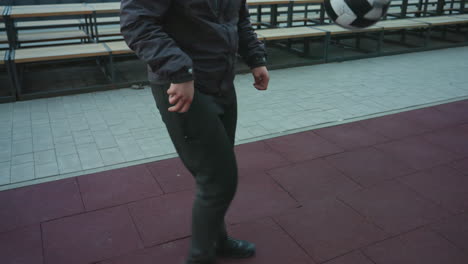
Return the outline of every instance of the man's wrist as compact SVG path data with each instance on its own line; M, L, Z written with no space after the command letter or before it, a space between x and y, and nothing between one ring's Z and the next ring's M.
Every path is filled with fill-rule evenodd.
M184 66L184 68L180 70L172 76L171 75L170 81L171 83L175 83L175 84L188 82L194 80L192 69L193 68L185 68Z
M262 55L258 55L249 59L248 63L248 67L249 65L250 69L252 69L263 66L266 66L267 63L266 56Z

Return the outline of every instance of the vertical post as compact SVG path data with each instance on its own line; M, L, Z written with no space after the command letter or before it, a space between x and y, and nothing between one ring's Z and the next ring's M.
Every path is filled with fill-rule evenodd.
M258 21L257 29L260 29L261 28L262 20L262 7L263 6L259 5L257 7L257 23Z
M408 2L408 0L403 0L402 2L401 11L401 15L400 15L401 17L399 18L406 18L407 14Z
M9 5L4 11L5 27L6 29L9 46L10 51L11 50L17 47L17 41L18 41L17 37L17 33L14 22L14 19L10 17L11 8Z
M15 83L16 91L16 95L17 99L21 99L22 93L22 88L21 84L20 75L18 72L18 69L19 65L16 65L14 58L15 56L15 50L10 50L10 56L11 60L10 63L10 67L14 83Z
M97 16L96 11L93 11L92 18L93 18L95 33L96 34L95 37L95 41L96 43L99 42L99 35L98 31Z
M427 15L427 11L429 3L429 1L427 0L425 0L424 3L423 16L426 16Z
M272 4L271 7L270 18L271 16L271 26L275 28L277 27L277 21L278 9L278 5L276 4Z
M288 27L292 27L293 19L293 5L294 5L292 1L290 1L288 5L287 14L288 12L287 17L287 25Z
M425 33L424 47L427 48L429 44L430 36L432 27L431 26L430 24L425 31L426 35Z
M310 51L310 45L309 47L310 41L311 40L307 37L305 37L304 40L304 44L303 55L304 57L308 55Z
M382 49L384 38L384 28L382 28L382 29L379 33L377 45L377 54L380 55L381 55L382 51Z
M17 94L16 87L15 83L14 78L11 67L11 59L10 50L7 50L5 56L7 74L9 79L10 87L10 92L15 102L17 99Z
M463 14L465 13L465 4L466 0L460 0L460 13Z
M438 16L443 15L444 12L445 0L438 0L437 3L436 13ZM461 0L463 1L465 0Z
M329 46L331 38L330 32L327 32L324 39L324 61L327 62L328 62L328 57L329 53L328 55Z
M320 3L320 24L324 24L325 14L325 10L324 3Z

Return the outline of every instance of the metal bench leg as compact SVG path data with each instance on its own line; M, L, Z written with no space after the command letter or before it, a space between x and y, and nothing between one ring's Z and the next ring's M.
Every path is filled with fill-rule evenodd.
M324 3L321 3L320 6L320 24L324 24L325 10Z
M356 44L356 48L359 49L360 49L361 45L361 34L357 33L355 38Z
M329 33L328 31L324 38L324 61L327 62L328 62L329 58L327 57L329 57L328 50L329 52L329 47L331 39L330 31Z
M112 76L110 76L112 84L115 84L116 82L115 75L115 71L113 55L111 53L109 56L109 61L110 75Z
M303 55L304 57L308 55L310 51L310 39L306 37L307 38L304 38L303 42L304 46L303 51Z
M11 71L14 83L15 83L16 91L16 95L17 99L21 100L22 94L22 82L21 78L20 69L21 65L17 65L13 60L10 65L11 65Z
M257 7L257 20L258 26L257 24L257 29L260 29L262 24L262 6L260 5L258 6Z
M287 25L288 27L292 27L293 19L293 4L291 1L288 5L287 13L288 11L287 18Z
M425 31L424 47L427 48L429 45L430 37L432 29L432 27L428 27Z
M11 56L10 58L10 53L8 50L6 55L8 59L6 61L6 69L10 85L10 92L15 102L17 99L17 93L15 81L13 74Z
M377 42L377 55L381 55L382 53L382 49L384 38L384 30L382 29L379 33L378 39Z
M99 41L98 25L97 22L97 15L95 11L94 11L92 16L96 36L95 34L95 42L98 43Z
M272 27L276 28L278 24L277 20L278 12L278 6L276 4L272 4L274 5L271 5L270 19L271 25Z

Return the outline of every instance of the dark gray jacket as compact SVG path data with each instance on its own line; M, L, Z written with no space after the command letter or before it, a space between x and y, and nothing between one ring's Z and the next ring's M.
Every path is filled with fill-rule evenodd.
M127 44L136 54L139 58L148 64L149 78L150 82L163 83L179 83L191 80L195 80L195 87L203 92L219 94L233 87L235 59L238 52L251 68L265 65L266 51L263 44L259 41L251 25L246 0L121 0L121 31Z

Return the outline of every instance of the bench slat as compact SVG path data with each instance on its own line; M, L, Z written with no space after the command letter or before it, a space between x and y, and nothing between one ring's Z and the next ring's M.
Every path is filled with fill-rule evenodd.
M120 27L105 27L103 28L98 28L98 32L99 36L120 36L121 34Z
M98 17L96 20L98 24L103 23L111 23L115 22L116 23L120 22L120 17L116 16L118 17ZM80 22L83 24L85 24L85 20L84 19L80 19Z
M367 28L359 30L353 30L344 28L335 24L330 24L332 25L313 26L312 28L313 28L321 30L328 32L332 35L346 34L358 32L367 32L378 31L382 29L381 27L373 26L371 26Z
M57 4L55 5L20 5L12 6L10 11L10 15L12 18L25 17L41 17L50 16L69 15L92 14L92 9L88 7L84 4Z
M326 33L322 31L308 27L292 27L290 28L285 28L265 29L257 30L256 32L260 39L265 40L277 40L284 39L297 38L317 36L325 35Z
M86 5L98 13L102 14L105 13L113 13L120 12L120 2L110 2L106 3L89 3Z
M69 45L49 47L30 48L18 49L15 52L14 62L18 63L22 63L44 61L58 60L62 59L81 58L97 56L104 56L109 54L105 46L101 43L94 43L90 44L85 44Z
M0 50L0 65L6 64L5 63L5 59L4 61L5 57L6 51L2 50Z
M16 28L37 27L58 26L65 26L69 25L71 26L76 25L80 25L81 21L78 19L63 19L61 20L57 20L29 21L20 21L16 23Z
M18 40L21 42L34 42L38 41L57 40L79 39L88 37L86 33L82 30L69 30L67 31L59 31L45 32L23 33L19 33L18 36Z
M284 4L289 4L290 0L247 0L247 4L250 5L267 5Z
M468 22L468 19L466 22L464 19L456 17L457 16L432 16L434 17L430 17L412 18L411 20L419 22L428 23L432 24L433 25L447 25L464 23Z
M428 27L430 26L426 23L414 21L411 19L393 19L391 20L385 20L379 21L376 25L376 26L383 27L385 31L386 30L397 30L402 29L417 28L421 28Z
M125 41L114 41L110 42L105 42L105 43L109 48L112 54L130 54L134 52L127 46L127 45Z
M1 32L0 35L0 44L8 43L8 38L6 32Z

